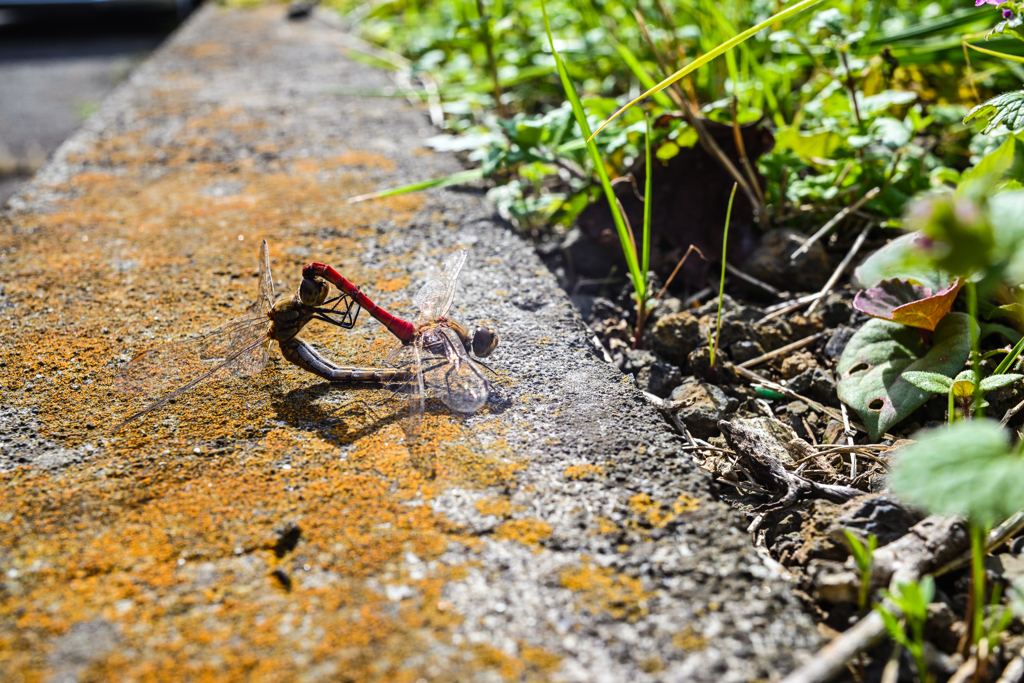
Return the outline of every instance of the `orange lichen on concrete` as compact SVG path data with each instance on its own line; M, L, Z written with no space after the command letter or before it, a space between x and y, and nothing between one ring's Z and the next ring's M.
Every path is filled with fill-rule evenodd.
M617 619L633 622L648 613L647 601L652 595L645 591L641 580L588 562L582 566L563 569L560 575L561 585L579 594L577 609L594 613L604 612Z
M652 499L646 494L642 493L633 496L628 501L630 509L637 517L642 528L655 529L660 529L665 527L681 515L700 509L698 499L688 494L684 493L669 505Z
M365 152L287 158L283 136L267 142L266 123L242 109L196 103L197 80L185 75L152 94L153 111L132 110L126 133L102 136L70 161L82 167L66 182L45 190L58 196L45 212L7 214L0 222L0 248L4 274L0 297L6 328L0 339L0 385L4 407L22 412L31 437L47 444L58 461L54 470L24 468L0 474L0 667L4 680L41 681L55 676L60 641L82 623L103 622L116 634L116 647L81 663L78 680L294 680L298 670L330 680L415 681L430 669L434 680L469 680L488 667L503 677L540 678L558 663L554 657L524 647L519 656L481 652L450 637L463 618L442 600L444 586L463 577L463 568L437 561L453 542L472 549L482 542L434 511L429 502L448 488L512 487L522 463L502 439L467 428L446 410L428 410L416 440L404 434L402 401L383 389L332 386L286 363L273 347L269 366L256 376L206 383L114 435L108 429L155 397L116 394L115 369L141 350L207 330L243 312L255 295L259 241L268 238L277 293L292 294L305 261L328 261L357 283L384 294L387 307L408 312L412 283L402 271L366 268L354 257L363 239L384 240L373 225L386 220L401 228L423 207L416 195L348 206L341 199L378 188L368 171L394 167L387 158ZM339 364L367 365L396 343L382 327L363 318L350 333L312 323L302 335ZM147 138L147 118L173 115L184 119L178 136L158 143ZM534 544L551 531L541 521L522 520L508 523L507 537ZM194 45L192 57L215 63L231 55L228 45ZM272 22L251 14L253 41L273 41ZM247 146L264 157L224 161L223 145Z
M571 480L580 480L599 477L603 475L605 470L602 466L590 464L582 464L567 467L564 472L565 478Z
M530 683L548 680L551 673L557 668L561 661L559 657L542 648L525 646L520 644L518 656L512 656L486 643L478 643L473 648L474 659L485 668L497 670L505 681L522 681Z
M686 625L683 630L677 633L673 637L673 644L679 649L686 651L696 651L704 649L708 645L708 640L704 635L694 631L692 627Z
M541 520L530 518L510 520L503 523L495 530L494 537L500 540L514 540L529 546L539 546L543 540L549 537L553 530L549 524Z
M503 498L487 498L479 500L475 503L474 507L481 515L490 516L496 516L502 518L510 517L515 510L515 506L507 499Z

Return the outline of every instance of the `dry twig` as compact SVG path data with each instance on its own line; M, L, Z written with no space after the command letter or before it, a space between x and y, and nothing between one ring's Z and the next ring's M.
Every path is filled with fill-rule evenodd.
M880 188L877 187L870 190L853 204L846 207L838 213L815 233L810 237L797 249L791 254L790 259L794 260L799 256L804 253L816 242L851 213L857 210L880 192Z

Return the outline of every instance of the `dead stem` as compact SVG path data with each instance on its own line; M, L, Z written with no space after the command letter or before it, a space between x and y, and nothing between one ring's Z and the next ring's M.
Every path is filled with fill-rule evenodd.
M790 255L790 259L794 260L802 254L806 252L811 246L851 213L857 210L867 202L876 196L882 190L878 186L870 190L859 199L855 203L844 208L840 211Z
M863 245L873 224L869 223L859 234L851 248L837 267L819 293L819 296L810 305L804 314L809 317L816 309L819 303L824 300L825 295L830 292Z
M791 343L762 355L739 364L735 367L742 368L747 368L755 366L763 362L806 346L823 337L828 331L822 331Z

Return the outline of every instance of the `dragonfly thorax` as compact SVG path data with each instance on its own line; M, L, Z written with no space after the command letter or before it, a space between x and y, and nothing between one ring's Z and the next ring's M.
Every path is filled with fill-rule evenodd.
M288 341L297 335L306 324L312 320L315 311L301 301L300 296L297 294L289 298L279 301L268 314L272 322L268 337L279 342Z

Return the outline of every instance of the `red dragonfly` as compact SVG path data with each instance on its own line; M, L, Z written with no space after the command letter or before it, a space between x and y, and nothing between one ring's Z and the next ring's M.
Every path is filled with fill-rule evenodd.
M400 343L393 348L385 361L392 369L408 375L408 380L395 376L402 384L401 390L408 393L411 422L418 426L428 396L438 396L446 406L457 412L474 413L487 402L491 387L481 368L489 369L478 360L490 355L498 345L499 337L492 328L480 326L471 337L466 329L446 316L454 300L458 277L469 254L465 248L448 255L440 275L430 279L413 298L418 313L414 323L395 317L374 303L353 284L331 267L321 263L310 263L302 269L304 279L324 278L364 309L397 337ZM340 368L331 376L321 375L337 381L353 381L348 368Z
M297 336L304 326L315 319L350 330L355 324L360 309L346 294L328 299L330 286L322 280L312 277L304 279L295 295L276 301L270 266L268 245L265 239L261 245L256 299L243 315L197 337L161 345L137 355L118 372L116 386L122 392L142 395L169 392L161 398L129 416L113 430L118 430L129 422L159 408L175 398L203 383L223 378L256 375L267 365L271 342L277 342L285 359L304 369L329 379L332 374L346 370L349 381L384 383L409 379L409 374L387 369L338 368Z

